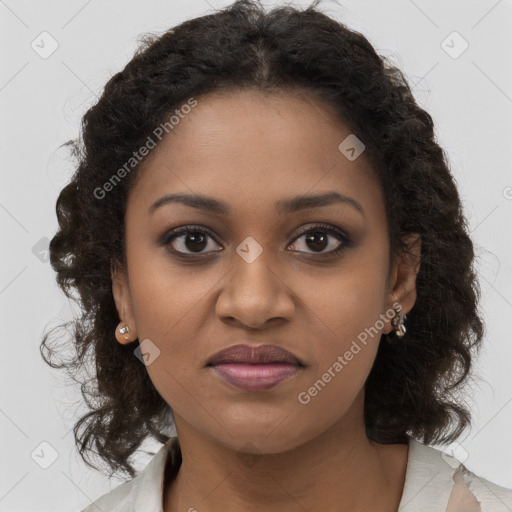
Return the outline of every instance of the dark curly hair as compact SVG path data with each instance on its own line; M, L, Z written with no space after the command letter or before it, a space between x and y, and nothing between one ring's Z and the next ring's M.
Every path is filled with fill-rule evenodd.
M132 60L107 82L100 98L83 116L80 137L67 142L78 165L70 182L61 190L56 206L59 228L50 245L50 261L63 292L81 306L79 317L46 333L40 347L44 360L54 368L64 368L81 387L82 394L90 410L73 426L75 441L85 463L96 469L87 459L87 452L97 454L113 472L122 471L133 477L136 473L128 459L149 435L163 444L170 439L169 428L173 425L172 410L155 389L143 364L134 355L134 346L117 343L114 334L119 320L112 293L111 266L114 261L125 264L124 219L127 195L144 163L139 164L109 192L109 201L99 199L95 191L110 178L178 107L191 98L219 90L305 91L326 104L366 145L365 153L384 191L391 256L409 250L403 238L410 233L421 234L421 266L416 280L417 300L407 319L407 335L399 344L388 344L383 334L374 363L365 385L364 413L367 437L379 443L403 442L409 435L427 443L452 443L471 423L471 416L459 389L469 378L473 354L480 346L485 327L477 309L481 291L473 268L474 251L455 182L448 166L448 159L436 140L432 117L418 105L402 72L377 53L366 37L317 10L318 0L305 9L282 6L267 12L257 0L240 0L212 14L186 21L160 35L145 34ZM72 326L73 357L56 363L50 359L55 351L48 344L55 329ZM95 366L92 377L76 378L88 363ZM179 443L174 443L173 461L179 465Z

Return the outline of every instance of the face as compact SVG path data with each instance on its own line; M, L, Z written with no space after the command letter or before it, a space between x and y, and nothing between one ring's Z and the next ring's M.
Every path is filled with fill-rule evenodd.
M158 392L172 408L178 432L188 427L219 443L237 449L253 443L260 452L275 453L299 446L338 426L344 428L361 419L364 384L374 360L382 332L391 332L392 303L399 302L406 314L415 303L415 275L419 268L397 259L389 272L389 249L384 196L364 153L350 160L338 147L351 132L326 106L305 94L245 92L211 94L197 98L197 103L149 155L128 199L126 214L127 273L121 269L113 274L113 290L120 319L131 327L131 341L138 338L150 354L146 368ZM275 344L294 354L304 365L272 387L258 391L242 389L224 380L207 364L210 357L222 349L240 343L252 345ZM213 198L206 206L222 204L216 211L162 198L173 193ZM290 201L300 195L328 198L323 202ZM129 342L118 335L120 343Z

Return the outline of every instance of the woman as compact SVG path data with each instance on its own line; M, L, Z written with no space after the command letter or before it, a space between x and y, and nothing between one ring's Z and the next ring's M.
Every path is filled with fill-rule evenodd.
M83 117L83 141L74 143L80 166L56 202L60 229L51 242L51 261L61 287L70 297L75 289L84 315L74 321L75 359L61 365L73 374L92 356L96 378L82 389L91 410L73 428L78 448L88 465L87 453L94 451L115 471L125 471L131 479L84 510L188 511L361 510L456 512L512 510L512 491L475 475L454 457L427 445L454 443L470 424L470 414L457 399L484 334L478 307L479 290L473 267L474 255L458 193L442 149L435 141L432 117L417 105L401 72L377 54L366 38L311 7L303 11L286 6L267 13L256 2L241 0L215 14L192 19L145 43L124 70L110 79L100 100ZM128 459L149 435L164 445L137 477Z

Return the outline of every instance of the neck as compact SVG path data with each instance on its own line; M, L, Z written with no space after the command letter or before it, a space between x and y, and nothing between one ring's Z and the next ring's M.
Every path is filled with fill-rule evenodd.
M229 448L199 433L175 414L175 419L183 459L176 478L164 485L164 512L171 512L185 510L207 512L258 511L307 510L311 512L327 510L342 510L346 512L369 510L392 512L398 509L405 479L408 451L408 445L375 443L366 437L364 423L352 421L349 428L345 421L334 425L320 436L291 450L282 453L262 454L246 454Z

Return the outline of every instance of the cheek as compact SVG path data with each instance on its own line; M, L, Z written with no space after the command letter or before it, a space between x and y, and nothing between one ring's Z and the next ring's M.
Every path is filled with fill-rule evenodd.
M168 402L183 393L193 379L197 379L197 373L204 364L205 354L199 350L201 326L207 321L205 301L217 280L211 273L203 272L200 279L193 267L176 267L164 256L137 248L131 254L129 273L134 315L140 343L150 339L158 356L147 366L147 370L156 388Z
M179 342L188 326L197 325L197 316L204 308L204 301L218 280L217 273L201 271L198 277L198 267L180 265L172 261L163 249L155 249L140 247L134 247L130 254L129 266L130 282L134 315L138 331L143 336L162 343L177 342L176 350L180 349ZM184 346L193 348L193 341L189 342Z
M359 298L351 296L349 301L343 294L337 297L336 308L331 305L322 317L312 317L313 323L308 324L306 337L314 348L314 359L308 370L308 376L296 398L305 408L304 412L308 415L325 414L332 420L348 408L363 386L374 362L380 341L382 326L379 321L379 316L382 312L379 307L380 303L371 304L371 294L362 294ZM336 309L336 313L331 312Z
M378 343L380 335L375 332L382 330L383 326L379 319L384 310L385 302L386 270L382 261L374 256L370 251L360 252L345 261L337 268L332 270L328 276L318 274L300 278L295 280L294 292L300 299L301 315L308 319L303 325L315 346L319 347L317 353L326 364L325 356L331 357L333 351L344 351L349 349L352 340L365 338L365 332L369 342ZM296 321L300 323L300 317ZM288 279L292 279L291 274Z
M380 341L383 325L381 320L383 291L385 283L376 267L366 266L366 272L355 272L340 273L322 285L321 290L309 294L308 303L315 315L310 315L310 321L304 324L305 340L310 339L314 361L308 370L306 379L302 380L296 395L295 417L307 430L306 437L315 435L320 425L331 425L347 412L364 387L365 382L374 362Z
M374 256L380 252L367 251L359 254L344 266L332 273L331 277L322 281L320 286L307 280L303 282L302 296L304 297L304 313L308 319L303 325L305 342L312 347L311 353L314 357L312 368L313 381L320 379L331 391L322 391L325 400L333 393L332 397L344 395L353 396L363 385L374 361L384 326L383 322L386 275L382 261Z

